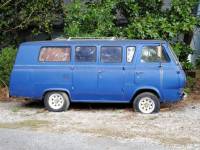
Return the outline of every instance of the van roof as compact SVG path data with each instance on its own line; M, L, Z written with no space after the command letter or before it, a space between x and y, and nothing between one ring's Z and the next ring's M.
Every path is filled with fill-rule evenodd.
M167 43L167 41L161 40L137 40L121 39L117 39L111 40L113 39L107 40L109 39L71 39L73 40L69 39L71 40L55 40L43 41L39 41L25 42L20 45L50 45L55 44L55 45L59 44L57 45L64 44L91 44L91 42L92 42L94 46L94 42L98 44L107 44L111 43L122 44L132 44L147 43L147 44L149 43L154 44L159 43L163 43L161 44Z

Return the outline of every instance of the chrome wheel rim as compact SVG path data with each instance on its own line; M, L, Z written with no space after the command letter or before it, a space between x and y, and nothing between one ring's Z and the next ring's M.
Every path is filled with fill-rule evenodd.
M49 106L53 109L59 109L63 107L64 103L64 99L62 95L57 93L55 94L50 95L49 99L48 103L49 101Z
M153 100L154 99L152 99L148 97L143 97L145 98L141 98L139 102L139 108L142 113L144 113L148 114L153 112L155 108L155 104Z

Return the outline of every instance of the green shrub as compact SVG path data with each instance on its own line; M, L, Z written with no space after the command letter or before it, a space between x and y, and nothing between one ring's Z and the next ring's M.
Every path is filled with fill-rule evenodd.
M200 67L200 56L196 59L195 63L196 69L198 69L199 71Z
M193 64L192 63L188 61L188 55L191 54L192 54L193 50L190 46L185 44L186 43L180 42L176 42L178 43L172 44L173 49L182 65L184 70L193 70L195 68Z
M189 76L187 76L186 88L190 89L190 90L194 89L196 81L195 78L193 78Z
M186 60L187 61L181 62L181 63L183 67L184 70L194 70L195 68L195 66L190 62Z
M115 17L113 14L113 10L116 3L115 1L111 1L107 0L103 2L100 1L96 2L87 3L83 1L79 0L78 0L64 6L64 21L65 25L64 28L64 32L65 36L80 37L94 37L109 36L113 36L115 28L116 28L114 23Z
M63 36L67 37L71 36L76 37L108 37L112 36L119 37L124 37L130 39L163 39L169 41L172 45L175 52L183 66L184 69L189 70L193 69L193 67L188 61L188 55L193 53L193 51L189 43L191 37L188 37L188 39L183 41L179 39L179 35L190 35L193 31L196 26L200 24L200 22L198 18L192 15L193 9L196 5L198 1L196 0L186 0L182 1L178 0L171 0L171 8L166 10L162 10L162 0L152 0L140 1L138 0L134 1L128 0L124 1L118 0L90 1L84 2L86 1L76 0L72 3L63 5L64 34Z
M5 86L4 83L7 85L9 84L9 80L11 71L15 60L17 49L13 47L5 47L7 48L3 48L0 53L0 86Z

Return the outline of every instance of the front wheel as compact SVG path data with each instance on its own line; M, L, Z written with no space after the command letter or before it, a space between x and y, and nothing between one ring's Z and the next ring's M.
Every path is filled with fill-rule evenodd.
M139 112L143 113L148 114L159 112L160 108L160 102L157 96L152 93L148 92L144 92L144 93L139 94L135 99L133 103L133 106L136 111Z
M48 111L57 112L65 111L65 110L69 108L70 103L68 95L65 93L63 92L56 91L52 92L48 92L45 96L44 101L45 106Z

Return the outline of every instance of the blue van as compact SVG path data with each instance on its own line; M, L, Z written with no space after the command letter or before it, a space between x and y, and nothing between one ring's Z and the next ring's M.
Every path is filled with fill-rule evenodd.
M40 100L43 100L46 108L50 111L58 112L63 111L69 108L70 103L77 102L108 103L132 103L135 110L142 113L154 113L160 111L160 103L166 103L179 101L183 98L186 79L185 74L176 56L170 46L166 41L156 40L135 40L113 39L70 39L66 40L62 40L31 42L25 42L20 45L13 70L11 74L10 85L10 95L16 97L22 97Z

